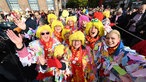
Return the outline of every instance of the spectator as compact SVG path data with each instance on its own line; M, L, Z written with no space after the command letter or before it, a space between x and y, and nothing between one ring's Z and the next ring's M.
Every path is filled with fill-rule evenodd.
M37 64L39 69L36 70L39 72L38 79L41 80L42 80L47 77L52 76L52 71L43 70L44 68L44 66L46 62L43 62L49 60L51 55L52 51L53 52L55 45L59 44L60 43L56 40L58 39L52 38L52 32L51 28L47 25L42 25L44 26L39 27L36 32L36 37L40 38L37 40L32 41L27 48L22 42L22 36L19 34L17 37L12 30L8 30L7 33L8 36L12 42L16 45L17 51L19 57L21 62L22 62L23 66L27 66L27 65L29 66L33 64ZM49 53L50 55L48 55Z
M108 80L114 81L131 82L133 82L133 77L139 77L135 75L135 72L139 71L141 66L142 66L142 69L145 69L143 64L145 64L145 57L141 55L137 55L139 54L137 53L133 50L129 48L124 46L123 41L122 43L120 36L121 38L119 31L115 30L110 31L106 36L106 41L105 39L106 46L105 44L101 51L101 56L99 58L99 62L98 62L100 67L99 68L99 74L102 79L100 80L103 81L110 81ZM146 77L144 76L146 75L142 76L142 77ZM141 74L139 73L138 73L139 75ZM140 63L142 64L139 64Z

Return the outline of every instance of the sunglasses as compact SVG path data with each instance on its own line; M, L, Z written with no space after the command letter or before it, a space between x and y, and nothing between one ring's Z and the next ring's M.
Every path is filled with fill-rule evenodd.
M43 33L42 31L41 35L46 35L44 34L49 35L50 33L49 32Z

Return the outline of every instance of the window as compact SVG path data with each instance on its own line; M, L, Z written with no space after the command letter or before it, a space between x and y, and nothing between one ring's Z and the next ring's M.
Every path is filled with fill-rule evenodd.
M46 0L48 8L48 10L54 10L54 0Z
M7 0L7 3L10 8L10 10L21 10L21 9L18 3L18 0Z
M32 10L39 10L38 1L36 0L28 0L30 7Z

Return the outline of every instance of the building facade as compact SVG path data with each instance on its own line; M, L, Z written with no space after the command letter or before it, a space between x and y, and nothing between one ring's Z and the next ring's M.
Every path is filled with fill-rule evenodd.
M0 11L4 11L19 10L27 10L25 9L34 10L53 10L62 9L62 4L66 3L67 0L0 0Z

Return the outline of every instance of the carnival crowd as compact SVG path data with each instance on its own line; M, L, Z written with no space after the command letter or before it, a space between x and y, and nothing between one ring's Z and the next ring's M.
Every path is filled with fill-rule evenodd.
M0 54L0 81L7 82L70 82L145 82L146 78L146 29L146 5L144 4L135 8L131 8L123 9L125 8L112 9L108 7L102 7L92 8L64 9L60 10L58 16L52 11L47 12L43 11L24 11L26 12L18 11L12 11L8 13L4 12L1 12L0 19ZM5 33L5 37L3 36Z

